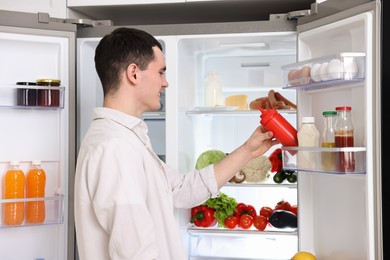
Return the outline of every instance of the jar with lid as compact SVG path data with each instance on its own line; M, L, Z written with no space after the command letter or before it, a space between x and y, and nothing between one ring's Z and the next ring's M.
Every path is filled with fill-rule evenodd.
M354 128L352 120L351 111L352 110L351 106L340 106L336 107L337 115L334 128L335 134L335 147L354 147ZM337 158L337 170L341 172L351 172L355 171L355 160L353 152L349 152L339 151Z
M324 120L324 127L321 136L321 146L325 148L331 148L335 147L334 125L337 113L336 111L325 111L321 114L323 114ZM322 161L322 166L323 170L328 171L334 171L335 169L335 153L331 151L324 151L321 153Z
M20 106L36 106L37 102L37 90L35 86L37 85L36 82L17 82L16 84L18 85L17 92L17 105ZM24 87L18 87L20 86L26 86ZM32 88L28 86L33 86Z
M37 86L41 86L45 88L39 89L38 92L38 106L52 106L56 107L60 106L60 92L59 88L61 81L57 79L38 79L37 81L36 79ZM56 87L57 89L50 89L50 86L51 87Z
M223 94L223 93L219 77L219 74L215 72L209 72L207 77L207 81L205 89L204 104L206 106L220 106L224 105Z
M315 117L303 117L301 126L297 133L298 143L298 147L319 147L319 139L320 135L318 130L315 124ZM317 157L318 153L311 151L305 151L303 148L298 155L298 168L303 169L316 169L318 161Z

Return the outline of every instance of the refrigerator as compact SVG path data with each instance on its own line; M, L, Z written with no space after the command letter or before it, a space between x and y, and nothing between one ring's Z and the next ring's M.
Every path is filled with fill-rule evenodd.
M349 174L323 171L320 167L300 168L296 158L305 153L319 157L324 152L338 153L337 149L325 150L321 148L306 149L277 145L264 155L268 156L276 148L282 148L284 167L298 172L298 183L273 183L272 173L266 181L259 183L226 184L220 191L241 202L255 206L257 211L263 206L274 206L280 199L298 205L298 229L277 229L268 226L265 231L218 228L197 228L190 223L190 209L179 209L175 211L189 260L213 259L290 259L297 251L310 251L320 259L383 259L382 206L382 123L381 40L383 3L379 1L329 1L313 4L306 16L298 17L287 14L272 14L269 21L227 23L139 25L133 27L145 30L156 36L163 46L167 67L166 75L169 85L161 99L162 110L151 113L144 113L143 118L148 125L154 150L167 163L184 174L194 169L198 156L206 150L217 149L229 153L244 142L260 123L260 110L232 110L231 106L212 108L205 106L204 95L207 74L214 71L219 75L224 97L246 94L248 101L267 96L270 90L277 91L297 105L297 110L286 109L277 111L298 129L304 116L314 116L319 131L323 129L322 111L334 110L336 106L351 106L355 131L355 147L350 150L355 155L357 170ZM1 149L1 165L4 173L11 159L19 159L26 171L33 159L41 159L48 175L55 178L47 183L47 205L53 204L53 217L46 225L13 227L3 227L1 251L10 259L73 259L76 254L72 205L73 195L72 191L75 160L80 143L90 123L92 107L103 105L102 89L93 64L94 51L100 39L116 28L107 21L65 20L51 18L44 14L25 14L1 11L0 28L2 46L1 51L7 59L0 59L0 65L7 73L2 76L3 104L1 112L13 128L2 128L4 147L21 147L12 152L8 149ZM63 108L29 108L16 106L17 82L34 80L43 75L62 79L60 90L63 95ZM288 71L329 61L337 57L345 61L352 59L359 67L358 74L319 82L310 81L292 85L288 82ZM20 122L33 122L41 120L40 129L20 128ZM28 246L28 251L12 250L18 245ZM23 18L22 22L16 21L15 14ZM42 143L45 149L33 149ZM50 128L45 125L52 119Z

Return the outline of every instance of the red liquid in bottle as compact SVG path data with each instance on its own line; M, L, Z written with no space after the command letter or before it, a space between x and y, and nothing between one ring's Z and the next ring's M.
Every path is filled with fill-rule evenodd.
M352 152L338 152L337 161L338 169L342 172L351 172L355 171L355 164L354 153ZM335 141L336 147L353 147L354 145L354 137L350 135L336 135L335 137Z

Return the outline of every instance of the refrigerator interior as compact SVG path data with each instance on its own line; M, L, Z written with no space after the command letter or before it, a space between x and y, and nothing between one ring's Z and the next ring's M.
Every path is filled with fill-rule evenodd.
M69 129L69 88L69 38L61 36L49 35L46 30L24 29L5 27L0 27L0 69L1 73L0 86L0 114L3 122L0 131L0 141L2 148L0 152L0 171L2 183L0 187L1 197L0 231L1 259L67 259L68 195ZM46 173L45 201L45 221L41 224L28 224L25 219L21 225L15 226L8 226L3 223L4 205L11 200L4 200L4 177L11 160L16 160L20 162L20 167L26 175L30 168L32 160L40 160ZM55 107L21 106L17 103L17 94L20 87L15 82L32 82L41 79L61 79L61 85L59 89L62 100L60 105ZM32 86L29 91L42 91L38 87ZM27 203L25 199L19 199L18 202Z
M270 32L264 33L220 34L178 36L177 47L178 67L177 72L178 149L178 168L183 173L194 170L197 158L204 151L214 149L229 153L246 141L260 122L260 110L210 110L204 109L204 91L208 72L217 72L220 78L224 97L243 94L248 95L248 104L253 100L260 97L266 97L271 89L280 92L295 104L296 98L296 90L283 90L283 72L280 66L296 61L296 32ZM269 226L264 232L256 230L253 226L250 230L229 230L217 227L202 229L190 226L190 210L180 210L179 215L179 224L186 243L190 259L288 259L298 251L298 241L296 230L268 230ZM253 205L256 209L258 215L262 206L274 207L279 200L287 200L293 205L297 203L297 194L296 185L280 184L274 184L271 173L269 178L263 183L244 183L240 185L228 184L220 190L229 196L234 197L237 201ZM296 115L295 110L281 111L279 112L296 128ZM267 156L280 145L268 151Z
M363 174L330 174L321 172L319 167L314 171L298 171L299 178L298 187L298 202L300 215L299 222L299 249L312 252L320 259L376 259L374 251L374 229L375 203L373 183L377 177L373 167L373 155L376 148L374 143L373 128L377 123L374 98L377 91L373 71L375 59L374 55L375 51L374 18L373 12L367 12L344 19L333 19L334 22L301 31L298 25L298 59L301 64L316 59L346 52L364 54L365 62L359 65L359 69L363 76L362 81L340 82L330 80L328 84L317 88L316 84L308 85L303 88L297 88L298 110L297 121L299 126L303 116L314 116L318 130L323 131L322 111L335 110L335 106L351 106L354 129L354 145L363 149L363 152L355 152L356 164L362 164ZM322 62L330 61L325 57Z
M92 112L94 107L98 107L103 105L103 92L101 83L95 69L94 62L95 49L102 37L97 38L81 38L77 39L77 72L78 78L77 82L78 88L78 96L77 105L78 103L77 118L78 125L77 134L78 138L77 143L77 147L79 147L86 132L92 120ZM165 161L166 155L166 138L165 115L165 92L161 96L161 107L159 111L153 112L148 112L143 115L144 120L148 126L149 134L153 147L156 153L161 159ZM159 40L163 47L165 51L165 44L163 40Z

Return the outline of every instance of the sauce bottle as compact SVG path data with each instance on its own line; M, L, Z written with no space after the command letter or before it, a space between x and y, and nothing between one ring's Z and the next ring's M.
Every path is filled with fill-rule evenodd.
M46 175L45 171L41 168L41 161L35 159L32 163L32 168L28 171L27 175L26 186L26 198L44 198L45 196ZM43 223L45 219L45 200L40 200L38 201L30 201L26 202L26 222L32 224L36 224Z
M216 72L209 72L207 77L207 81L205 91L205 101L204 99L205 106L220 106L224 105L223 94L219 76Z
M299 147L319 147L319 137L320 135L318 130L315 125L315 117L303 117L301 126L297 134L298 142ZM318 161L317 157L317 153L313 151L307 151L301 150L298 155L298 168L303 169L316 169Z
M334 148L335 146L334 126L337 113L336 111L325 111L322 113L324 117L324 128L321 137L321 146L325 148ZM333 152L323 152L321 153L322 161L322 166L323 170L328 171L334 171L335 169L335 153Z
M337 116L334 128L335 128L335 147L354 147L354 128L352 120L351 113L352 108L349 106L340 106L336 108ZM351 172L355 171L355 161L353 152L338 152L337 161L337 169L341 172Z
M280 113L279 113L274 109L262 109L260 106L259 109L261 112L260 120L260 124L264 126L268 131L272 131L274 136L282 145L287 146L298 146L297 131Z
M5 174L4 183L4 199L25 199L25 175L23 171L19 167L19 161L10 161L10 167ZM4 225L21 225L24 220L24 201L19 202L8 202L3 204L3 219Z

